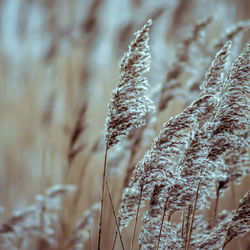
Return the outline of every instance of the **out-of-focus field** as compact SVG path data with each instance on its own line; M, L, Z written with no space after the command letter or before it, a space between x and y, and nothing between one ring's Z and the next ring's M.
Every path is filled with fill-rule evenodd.
M22 209L35 202L36 195L44 193L47 188L55 184L63 183L78 184L81 169L85 169L80 201L74 214L64 215L68 230L94 203L100 200L104 150L103 134L108 102L119 78L119 62L134 34L149 18L153 18L153 24L150 43L152 47L152 65L148 77L153 91L163 81L175 57L178 43L188 36L197 20L213 15L214 19L207 30L205 46L237 21L249 19L250 2L246 0L236 1L197 1L185 0L179 1L129 0L123 1L109 0L105 1L99 0L0 0L0 224L4 222L17 210ZM84 117L86 127L76 144L85 146L69 165L68 156L69 141L81 107L85 102L87 106L87 111ZM241 184L232 186L220 201L219 210L237 208L231 192L238 201L250 187L250 179L248 175ZM116 161L118 172L109 178L112 196L117 209L129 156L125 155L120 162ZM181 97L175 96L165 111L161 113L157 121L157 132L161 129L162 125L173 115L183 110L186 103ZM111 246L115 229L115 224L109 203L105 202L103 236L105 246ZM250 242L248 236L235 240L228 245L227 249L249 249ZM157 134L148 133L143 144L138 150L134 162L140 159ZM96 248L98 226L98 216L96 216L95 225L91 230L90 244L92 249ZM125 242L128 246L132 228L127 228L124 233ZM246 31L240 38L241 47L249 37ZM69 198L63 205L65 210L69 209L72 199ZM99 148L91 154L92 147L99 140ZM198 59L190 65L195 72ZM183 87L189 79L187 75L182 81ZM199 93L192 93L189 102ZM206 211L208 218L212 216L212 211ZM165 47L160 43L165 40ZM120 247L117 241L116 249Z

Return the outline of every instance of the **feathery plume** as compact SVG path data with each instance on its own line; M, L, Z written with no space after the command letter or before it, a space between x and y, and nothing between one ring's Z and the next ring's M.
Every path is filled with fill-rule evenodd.
M90 237L89 233L89 229L93 227L94 223L94 219L97 213L100 209L100 203L96 203L92 205L90 209L86 210L82 219L77 222L69 239L67 245L68 249L83 249L85 243L88 239Z
M200 130L199 129L194 133L187 150L183 155L183 159L180 163L182 170L182 176L196 177L197 173L203 172L203 179L202 188L205 193L208 193L204 196L214 197L211 193L214 188L210 189L207 185L212 184L217 179L223 178L223 170L227 164L223 162L225 157L230 157L230 155L242 155L246 152L247 144L245 140L246 131L249 123L246 113L246 102L247 84L249 80L249 42L242 53L235 62L230 71L229 75L222 88L218 102L210 119L205 122ZM204 185L208 187L204 191ZM207 199L203 196L203 202Z
M243 198L243 199L240 200L239 207L235 213L229 225L229 226L223 248L227 245L227 243L231 241L231 240L239 235L242 235L249 232L250 230L250 224L249 226L250 218L250 192L247 192Z
M226 168L222 169L225 178L217 178L219 190L226 188L231 181L239 180L242 177L249 171L245 164L249 142L249 119L248 117L249 103L247 99L250 91L249 86L250 78L249 74L250 62L249 58L250 50L250 43L248 42L241 54L235 62L232 67L224 87L222 99L219 105L217 114L215 116L215 120L209 129L211 128L212 144L210 152L208 156L211 160L215 160L222 154L224 155L223 160L223 164L227 166Z
M250 193L248 192L240 202L239 207L233 214L224 210L219 214L214 222L209 223L205 222L203 217L198 215L194 224L194 234L192 238L192 242L191 247L195 249L221 249L224 241L223 249L233 238L242 235L250 231L249 223L250 219Z
M27 208L22 211L16 212L7 222L3 224L0 230L0 246L4 249L20 249L20 245L23 241L27 246L27 248L32 248L32 244L36 241L47 249L55 248L58 247L58 243L56 240L56 234L59 229L60 225L60 219L58 213L62 208L62 197L72 192L75 188L71 185L55 185L46 190L45 195L37 195L35 204Z
M177 52L175 62L174 62L172 67L167 74L165 81L162 84L159 101L158 106L158 111L163 111L167 106L170 100L171 101L176 95L175 91L176 92L181 86L181 82L180 84L179 78L183 73L187 71L187 64L190 59L191 51L191 47L198 42L202 35L202 34L212 20L211 17L209 17L199 22L194 24L193 30L189 37L184 40L179 46L180 47Z
M147 78L142 75L150 70L150 54L148 42L149 40L149 29L153 21L149 20L141 29L135 33L135 37L129 47L129 51L124 56L121 62L121 72L118 87L113 91L113 95L109 105L109 109L106 124L106 134L105 136L107 148L108 149L117 144L121 139L123 137L127 135L131 129L140 127L145 124L145 115L153 111L153 106L152 102L146 94L149 87Z
M165 212L167 210L164 206L166 198L160 195L164 187L161 185L156 185L153 192L151 197L148 211L144 214L143 221L143 225L139 237L139 242L141 249L156 249L156 245L158 249L181 249L183 244L182 239L178 238L176 226L172 223L163 221L162 219L163 208ZM158 238L160 233L160 239Z
M120 223L121 229L127 226L130 220L135 216L137 209L137 205L139 200L141 187L143 186L142 201L149 200L153 191L155 185L159 185L164 184L166 190L169 188L169 192L180 192L178 187L182 185L188 188L181 179L179 173L174 171L176 167L177 160L181 155L186 146L188 135L185 133L195 125L197 121L201 122L203 116L209 112L211 103L211 96L204 96L193 103L180 114L168 121L164 126L158 137L154 141L151 149L147 152L142 160L136 166L133 177L128 188L124 190L120 211ZM175 203L170 199L168 203L169 206L175 206L171 209L176 210ZM185 200L190 201L190 197L187 196Z
M218 40L214 42L212 49L212 51L218 51L218 49L220 49L226 41L231 40L232 40L236 37L242 32L249 29L250 27L250 20L245 20L247 21L241 21L235 24L231 27L228 28L225 33L224 32Z
M105 139L106 143L102 187L101 210L100 215L99 228L98 249L100 249L102 224L103 206L106 178L107 156L108 150L115 145L120 142L121 138L127 136L131 130L145 125L147 114L153 111L153 105L151 100L146 94L149 87L148 80L142 75L150 70L150 60L151 58L149 48L149 29L152 24L151 19L141 29L135 33L135 37L129 46L129 50L124 56L120 64L121 71L118 86L113 92L113 95L109 105L109 109L105 125L106 129Z
M215 95L219 93L220 93L220 88L221 90L223 84L224 78L225 69L229 53L229 51L231 47L231 42L229 41L224 44L224 45L221 50L217 53L211 65L206 74L205 79L201 87L201 91L205 94L211 94Z
M242 152L246 145L241 139L237 144L240 135L245 130L247 121L239 119L245 107L241 105L242 112L236 112L237 108L243 100L245 82L241 80L247 80L246 74L248 65L247 61L247 49L245 49L242 55L236 60L224 85L219 80L225 64L226 54L231 43L227 43L218 54L210 69L211 74L206 76L206 81L203 85L203 92L200 98L189 107L180 115L170 120L164 127L159 136L154 142L152 148L137 166L129 188L125 190L120 212L121 218L121 228L126 227L130 219L134 217L136 212L136 208L140 195L140 188L143 187L141 206L144 200L148 200L154 192L155 185L161 186L158 197L169 197L165 205L170 213L183 208L193 203L195 191L194 186L200 181L200 186L198 204L199 209L208 205L208 197L213 197L215 186L214 180L222 177L223 157L230 152ZM213 88L217 88L220 92L217 97L208 93L215 94ZM234 128L228 131L223 129L227 127L233 123ZM235 78L242 82L233 85ZM216 66L220 60L224 64L220 67ZM147 234L146 226L145 222L143 234ZM226 138L230 143L225 144L224 138ZM230 117L230 124L225 123ZM219 131L217 123L222 126ZM188 136L185 132L191 130ZM231 98L231 94L235 95L235 98ZM227 113L231 108L231 113ZM148 212L146 216L149 220ZM227 106L227 112L224 110ZM219 114L223 116L222 120ZM160 224L158 223L158 232ZM147 236L143 239L149 239ZM230 104L234 101L234 105Z
M197 120L194 132L190 132L190 140L186 147L181 160L180 160L178 168L181 172L180 174L183 180L186 180L186 183L193 185L199 181L201 185L200 189L199 208L200 208L207 204L207 197L212 197L214 187L214 179L219 176L221 176L220 166L218 157L222 157L226 153L233 151L241 152L238 143L236 144L235 138L240 139L232 132L227 135L224 133L219 136L223 144L223 138L228 137L228 140L233 143L229 145L220 145L224 147L217 151L216 149L220 144L217 137L213 137L210 129L216 129L215 123L220 121L216 115L211 114L212 109L216 111L215 113L221 113L221 103L225 102L225 105L230 105L230 98L225 99L225 94L228 94L227 88L229 83L226 83L224 87L221 90L221 95L219 103L216 106L216 99L210 95L210 103L206 107L207 113L201 113L207 117L205 124L201 118L198 122ZM181 185L177 189L181 191L170 194L171 188L165 189L164 193L165 197L171 197L171 204L174 204L174 209L179 209L184 206L188 205L188 201L187 196L192 197L192 191L194 195L193 188L187 188L187 184ZM242 61L244 59L238 59L234 65L228 80L226 81L230 82L235 77L240 80L242 76L246 80L244 76L246 71L247 63ZM242 92L240 91L236 94L237 89L243 90L237 86L233 86L232 92L238 97L237 104L241 99ZM207 81L203 86L206 93L207 88L211 88L210 84L212 79L211 75L207 77ZM164 174L161 173L156 181L158 184L166 182L164 180ZM211 158L211 151L218 152L216 158ZM238 118L241 116L234 112L235 116L234 119L237 126ZM216 63L223 55L223 53L219 53L215 61ZM227 50L228 44L226 44L222 50ZM222 83L217 82L212 85L216 86ZM235 70L241 64L241 70ZM226 116L223 121L230 116L226 113ZM173 208L169 207L168 209L169 213ZM236 105L234 105L231 112L234 110ZM156 163L151 165L158 167ZM167 178L167 182L170 182L170 178ZM146 191L151 188L146 187ZM215 62L212 66L216 66ZM151 172L147 170L147 174ZM168 166L167 161L166 160L165 162ZM205 95L208 99L209 96ZM216 144L214 141L215 138Z
M193 228L192 242L190 245L192 249L221 249L223 240L225 239L226 233L229 223L232 218L232 214L224 209L217 217L215 222L210 223L205 220L203 216L199 215L196 216Z

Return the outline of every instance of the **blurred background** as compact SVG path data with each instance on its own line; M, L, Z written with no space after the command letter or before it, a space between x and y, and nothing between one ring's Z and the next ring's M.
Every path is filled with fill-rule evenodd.
M162 124L196 98L199 93L199 84L204 76L211 59L208 55L214 55L213 46L227 31L240 21L247 21L250 17L250 1L242 0L121 0L0 0L0 224L7 220L13 213L34 203L36 195L45 191L49 186L62 183L79 184L79 177L82 173L83 178L79 203L73 217L66 222L69 228L80 218L84 211L100 199L100 194L104 152L103 134L108 102L119 78L119 62L133 38L133 34L149 19L153 20L150 43L152 56L151 71L147 74L151 87L150 93L156 100L160 88L176 59L179 47L185 39L189 37L198 21L211 17L212 21L202 34L198 45L194 45L193 52L186 64L186 72L178 80L178 86L173 87L168 105L160 113L152 126L159 132ZM110 163L110 183L112 196L117 207L120 197L123 182L130 155L126 142L110 152ZM145 131L144 138L133 159L134 164L141 158L156 134L151 128ZM107 208L105 219L105 245L112 245L114 226L111 213ZM244 44L249 38L249 31L245 30L233 38L233 56L236 57ZM250 178L246 177L241 184L232 187L236 200L240 199L249 187ZM77 153L70 151L70 144L76 123L80 118L82 126L82 131L75 145ZM226 209L230 210L236 207L229 190L219 204L219 210ZM249 240L246 235L240 242L232 241L227 249L250 249ZM90 245L94 248L96 240L97 226L91 233ZM129 239L129 228L124 234ZM207 217L211 216L210 211L206 211ZM72 200L64 203L65 208Z

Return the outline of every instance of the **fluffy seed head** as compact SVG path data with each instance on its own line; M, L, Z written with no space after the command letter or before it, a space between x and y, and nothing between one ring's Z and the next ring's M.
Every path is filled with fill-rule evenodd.
M105 137L107 150L108 149L120 142L121 138L128 135L129 131L134 128L138 128L144 125L146 115L153 110L152 102L146 94L149 86L147 78L143 77L143 74L149 71L151 58L149 48L149 29L152 23L150 19L142 28L142 29L135 33L135 38L131 43L128 51L123 58L120 65L121 71L118 86L113 92L113 95L109 105L108 115L106 121L106 133Z

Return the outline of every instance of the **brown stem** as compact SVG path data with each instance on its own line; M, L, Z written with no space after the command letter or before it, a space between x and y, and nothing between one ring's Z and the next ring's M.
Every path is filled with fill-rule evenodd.
M24 240L24 237L20 237L22 238L18 241L17 246L18 250L21 250L22 249L22 245Z
M89 227L89 250L91 250L91 231Z
M186 225L185 240L184 249L186 249L187 242L188 236L189 227L189 223L191 212L192 206L190 205L188 206L187 217Z
M161 221L160 230L158 238L157 246L157 250L159 249L160 241L162 230L164 220L166 212L166 203L164 206L164 210Z
M223 244L222 250L224 250L224 249L228 243L233 239L229 240L231 239L228 239L228 231ZM240 243L242 242L237 241L238 240L236 237L236 245L237 243L238 248L236 249L242 250L243 248Z
M123 241L120 230L119 225L115 211L111 195L109 187L107 182L106 180L106 184L107 188L110 201L112 209L116 224L117 228L117 232L118 231L122 246L123 250L125 250Z
M112 250L114 250L115 245L116 241L117 235L118 234L116 230L115 234L112 246Z
M222 250L224 250L225 247L228 242L227 239L228 234L227 234L223 244Z
M181 234L182 240L184 237L184 227L185 213L185 208L182 212L182 223Z
M136 217L134 227L132 238L130 248L130 250L134 249L133 248L133 247L135 236L136 229L139 213L139 211L141 203L142 192L143 190L143 185L141 185L140 194L137 208Z
M99 227L98 242L98 250L100 250L101 238L102 228L101 230L102 224L103 208L104 195L105 189L106 174L107 162L107 154L108 150L107 146L105 150L104 165L103 171L102 186L102 190L101 203L101 207L99 223Z
M216 195L215 205L214 210L213 222L215 223L217 212L219 200L219 194L220 190L218 186L217 188Z
M167 221L170 222L171 216L172 214L169 212Z
M200 180L199 183L198 183L196 192L194 204L193 208L192 215L191 223L189 231L189 235L186 247L186 250L188 250L190 243L192 233L193 227L193 225L195 213L197 203L199 190L200 186Z

